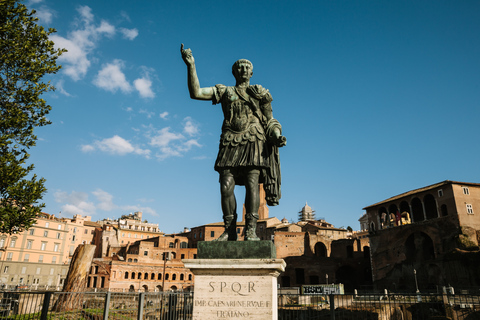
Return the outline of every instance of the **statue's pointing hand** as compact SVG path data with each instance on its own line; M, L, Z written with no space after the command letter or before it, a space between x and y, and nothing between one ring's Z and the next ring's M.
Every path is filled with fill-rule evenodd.
M181 51L182 57L187 66L190 66L194 64L194 57L193 57L191 49L184 49L184 45L182 42L181 47Z

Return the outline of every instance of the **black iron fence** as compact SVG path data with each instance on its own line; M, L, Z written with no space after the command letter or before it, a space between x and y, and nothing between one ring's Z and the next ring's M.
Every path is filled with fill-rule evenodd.
M139 293L101 292L68 293L58 292L11 292L0 292L0 319L38 319L42 320L113 319L171 320L175 319L184 320L192 318L193 292L143 292ZM368 320L372 319L385 320L439 320L443 319L462 320L471 320L480 319L480 295L463 294L388 294L336 295L317 295L279 294L278 299L278 320Z
M331 320L403 320L443 320L447 319L464 320L480 320L480 295L421 294L369 294L365 295L312 295L308 296L302 295L279 295L278 320L306 319Z

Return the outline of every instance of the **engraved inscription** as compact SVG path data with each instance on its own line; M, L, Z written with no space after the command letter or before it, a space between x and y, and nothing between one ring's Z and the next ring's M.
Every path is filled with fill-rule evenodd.
M227 282L215 282L211 281L213 282L209 282L210 289L209 292L231 292L235 293L239 295L246 296L248 293L255 292L255 283L253 282L243 283L243 284L239 282L232 282L231 284L227 284Z

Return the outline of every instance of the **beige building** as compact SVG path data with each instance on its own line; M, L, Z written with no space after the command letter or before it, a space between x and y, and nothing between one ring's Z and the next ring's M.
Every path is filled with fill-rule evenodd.
M90 221L90 217L83 217L77 214L73 219L57 218L53 215L43 213L38 215L36 223L28 230L12 235L0 234L0 285L9 287L16 286L28 286L35 289L50 287L58 287L62 285L68 270L70 260L77 245L83 242L90 243L94 241L94 236L92 232L97 227Z

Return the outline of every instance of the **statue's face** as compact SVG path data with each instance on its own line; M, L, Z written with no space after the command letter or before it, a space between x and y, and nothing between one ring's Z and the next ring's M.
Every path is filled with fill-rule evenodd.
M240 63L234 68L234 75L237 80L249 80L252 76L253 74L252 65L248 63L242 63L244 62Z

